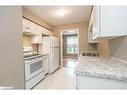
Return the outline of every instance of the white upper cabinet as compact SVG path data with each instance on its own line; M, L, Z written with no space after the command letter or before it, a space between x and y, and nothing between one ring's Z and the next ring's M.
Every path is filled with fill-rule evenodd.
M42 27L42 34L47 35L52 35L52 32L51 31L47 29Z
M41 25L38 25L28 20L23 18L23 34L28 35L32 35L32 44L42 44L42 34L47 35L52 35L52 32L49 30L40 26Z
M98 41L94 40L93 39L93 10L90 17L90 19L88 27L88 43L98 43Z
M32 40L32 44L42 44L42 36L36 35L37 36L33 36Z
M23 18L23 33L27 35L36 35L36 24L30 21Z
M93 37L92 26L88 28L88 43L98 43L98 41L97 40L93 40Z
M36 25L37 29L37 35L38 35L42 36L42 27L38 25Z
M93 37L91 38L96 39L112 39L118 37L127 35L127 7L125 6L94 6L93 9Z
M38 35L33 36L32 39L32 43L35 44L42 44L42 27L38 25L36 25L37 29L36 34Z

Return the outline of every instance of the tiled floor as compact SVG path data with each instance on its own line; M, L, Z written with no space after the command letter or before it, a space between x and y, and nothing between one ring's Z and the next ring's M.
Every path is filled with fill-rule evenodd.
M36 86L35 87L34 89L75 89L76 87L76 80L75 76L74 71L73 69L69 69L64 67L57 70L57 71L50 75L46 76L47 77Z
M76 77L74 73L74 70L77 63L77 60L75 59L73 60L69 59L65 59L64 62L64 67L57 70L57 71L50 75L47 75L45 79L38 84L38 85L33 88L36 89L62 89L60 90L65 89L76 89Z

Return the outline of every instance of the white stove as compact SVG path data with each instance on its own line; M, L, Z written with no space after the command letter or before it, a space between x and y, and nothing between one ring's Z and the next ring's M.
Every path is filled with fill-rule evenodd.
M44 64L42 59L42 55L37 53L33 53L32 47L27 47L29 48L25 47L24 50L24 54L25 68L25 75L26 89L31 89L32 88L40 81L45 77L44 68Z
M33 54L24 55L24 58L25 60L35 58L43 56L42 55L37 53L33 53Z

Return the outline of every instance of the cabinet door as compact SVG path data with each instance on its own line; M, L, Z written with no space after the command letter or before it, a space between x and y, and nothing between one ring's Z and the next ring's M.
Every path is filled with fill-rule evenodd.
M91 25L88 29L88 43L93 43L92 36Z
M32 37L32 43L35 44L42 44L42 36L40 35L36 35Z
M23 18L23 33L27 33L29 36L29 34L32 35L36 35L36 24Z
M92 25L90 28L89 26L88 33L88 43L98 43L98 41L94 40L93 41L92 33L93 35L92 29Z
M99 31L100 33L99 28L99 17L100 19L99 10L100 10L99 6L94 6L93 9L93 37L91 38L96 39L98 36L99 38Z
M42 27L38 25L37 26L37 35L40 35L41 37L42 33Z
M118 36L127 35L127 6L101 6L100 9L100 36L103 37L109 37L113 36L117 37Z
M31 33L30 28L30 27L27 20L23 18L23 33Z
M32 37L32 43L35 44L42 44L42 27L38 25L36 25L37 28L36 35Z
M90 19L88 29L88 43L97 43L97 41L93 40L93 10L90 17Z
M88 27L88 40L89 44L91 40L90 37L91 39L90 35L91 37L90 32L90 27Z
M52 32L51 31L47 29L47 34L50 35L51 35Z
M93 23L93 10L90 17L90 19L88 27L88 43L91 43L92 38L91 40L92 37L91 36L91 26Z
M30 31L34 34L32 35L37 35L36 24L32 22L30 22Z
M45 28L42 28L42 33L45 35L51 35L51 31Z

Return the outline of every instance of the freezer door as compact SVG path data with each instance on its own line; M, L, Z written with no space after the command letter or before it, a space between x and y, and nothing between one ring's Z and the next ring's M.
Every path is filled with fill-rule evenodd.
M50 37L43 37L43 41L42 52L44 54L50 54L50 46L51 48L50 44L51 42Z
M54 48L59 47L59 41L58 37L53 37L52 35L51 40L51 47L56 47Z

